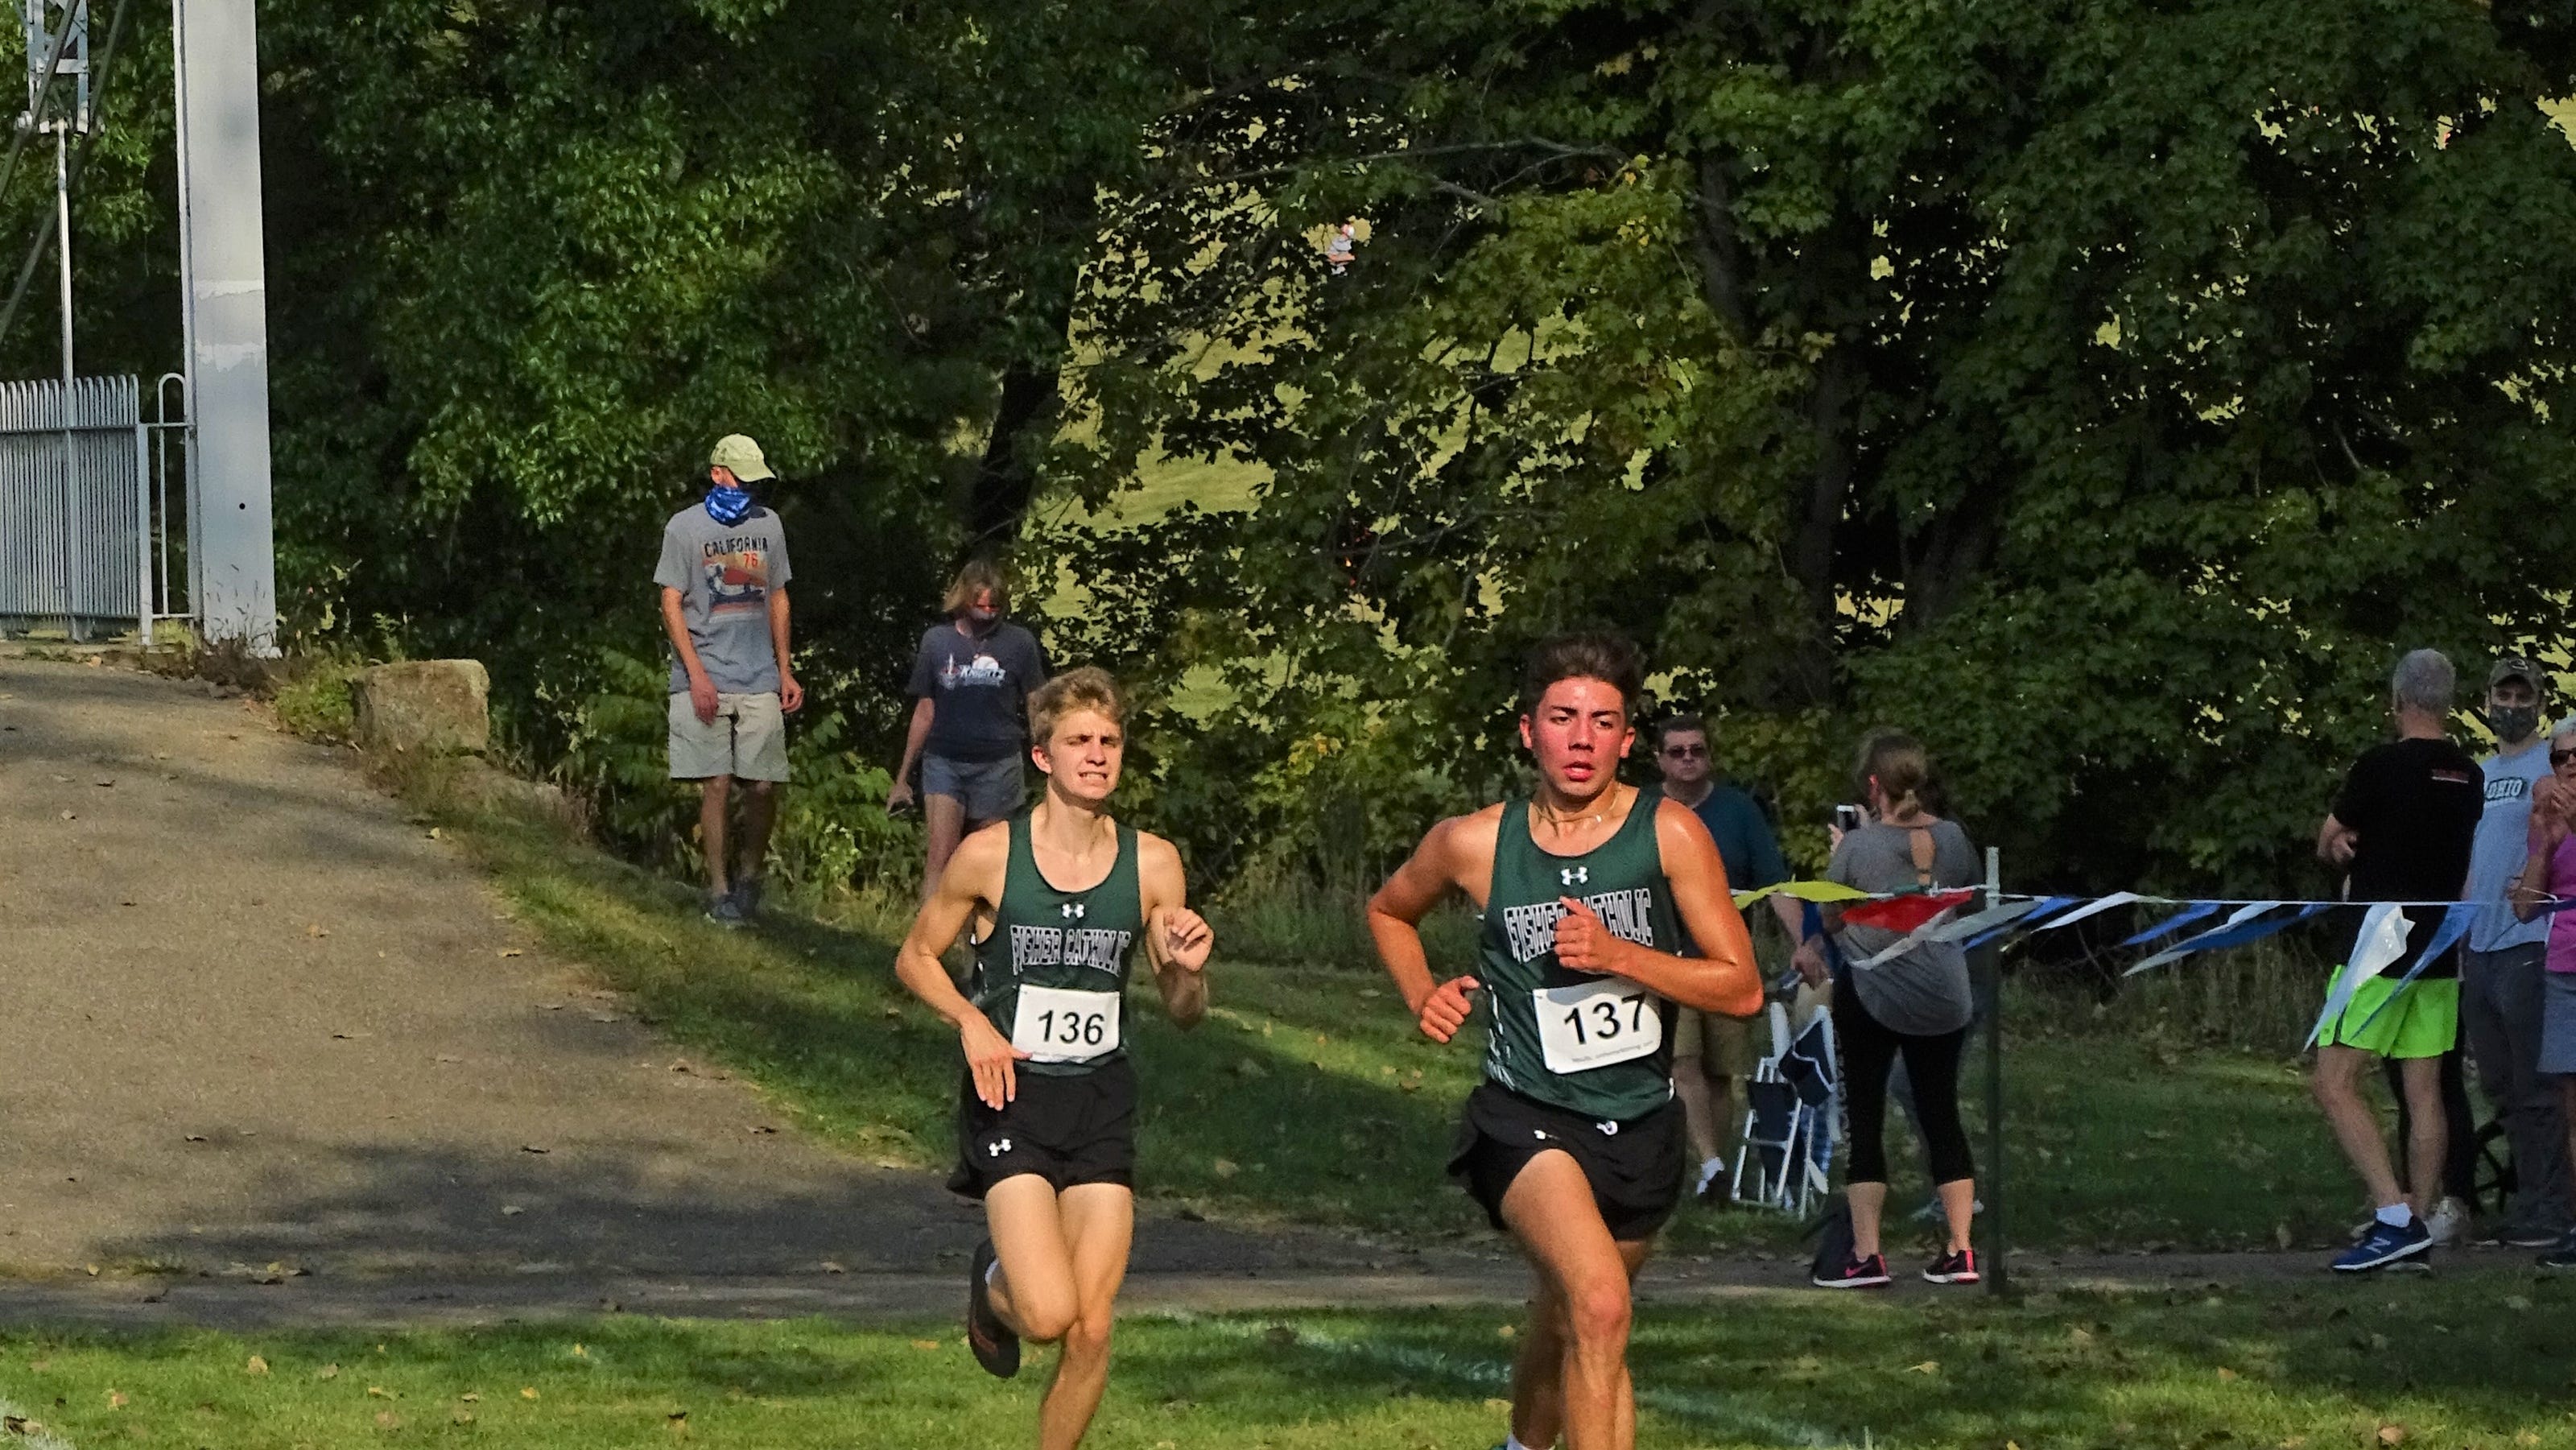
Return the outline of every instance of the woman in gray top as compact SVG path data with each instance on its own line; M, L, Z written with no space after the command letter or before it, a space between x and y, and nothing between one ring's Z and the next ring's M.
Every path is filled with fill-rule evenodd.
M1855 1247L1840 1272L1816 1275L1813 1282L1827 1288L1874 1287L1891 1281L1879 1240L1888 1180L1883 1135L1889 1073L1900 1054L1913 1084L1929 1166L1948 1225L1947 1249L1922 1275L1930 1283L1975 1283L1979 1275L1969 1233L1975 1198L1972 1159L1958 1104L1958 1072L1974 1008L1964 951L1956 943L1919 943L1875 965L1860 965L1900 941L1904 933L1842 922L1840 911L1827 907L1826 922L1850 967L1837 980L1832 1009L1852 1144L1847 1187ZM1972 886L1979 878L1976 852L1958 824L1930 815L1921 802L1929 765L1920 743L1900 733L1875 734L1863 745L1857 774L1868 803L1868 822L1837 840L1828 879L1872 893ZM1797 965L1811 983L1821 984L1827 971L1821 946L1812 939L1800 948Z

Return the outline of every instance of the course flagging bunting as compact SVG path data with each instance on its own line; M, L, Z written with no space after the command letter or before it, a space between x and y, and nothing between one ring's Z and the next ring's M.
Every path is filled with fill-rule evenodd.
M2291 903L2253 903L2217 928L2199 934L2144 959L2123 973L2130 976L2200 952L2241 946L2289 928L2330 908L2335 903L2309 902L2290 912L2278 909ZM2267 909L2279 913L2260 920L2251 919Z
M2343 971L2337 976L2321 1012L2305 1043L2315 1046L2331 1023L2339 1020L2362 984L2376 977L2405 951L2410 923L2396 903L2376 903L2369 908L2357 935L2354 950Z
M2187 905L2184 909L2120 942L2122 946L2135 946L2164 937L2218 912L2224 906L2221 902L2195 902Z
M1861 925L1904 933L1912 932L1943 912L1965 903L1979 894L1975 889L1956 889L1894 896L1870 900L1843 910L1842 919L1847 924Z
M2401 989L2416 979L2466 934L2489 903L2462 902L2448 908L2431 941L2399 980L2396 986ZM2365 1029L2397 998L2393 994L2373 1008L2360 1026Z

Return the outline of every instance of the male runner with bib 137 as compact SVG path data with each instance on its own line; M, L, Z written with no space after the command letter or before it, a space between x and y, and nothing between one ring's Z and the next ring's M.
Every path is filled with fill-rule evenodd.
M1117 824L1106 811L1123 763L1123 702L1106 672L1084 667L1053 678L1027 699L1033 761L1046 777L1044 797L1028 812L969 835L947 864L897 956L903 984L959 1030L966 1063L958 1120L960 1162L950 1188L985 1201L989 1234L971 1264L968 1340L977 1361L998 1377L1017 1373L1021 1338L1062 1346L1040 1413L1040 1450L1069 1450L1080 1443L1105 1388L1114 1301L1126 1271L1133 1226L1135 1075L1124 1053L1121 1010L1132 946L1144 944L1167 1011L1185 1029L1207 1014L1204 968L1213 943L1208 925L1185 905L1185 872L1170 842ZM972 919L975 960L967 995L955 988L939 954Z
M1475 1012L1471 992L1486 995L1484 1081L1470 1096L1449 1170L1531 1258L1537 1289L1514 1363L1510 1450L1547 1450L1562 1433L1568 1450L1631 1450L1635 1442L1634 1395L1625 1361L1633 1278L1682 1193L1684 1138L1671 1080L1670 1004L1743 1017L1759 1010L1763 990L1747 928L1732 902L1717 846L1692 810L1617 782L1615 768L1636 738L1629 711L1643 683L1636 649L1616 636L1576 634L1545 641L1528 660L1520 729L1539 776L1533 796L1439 822L1369 904L1368 922L1378 950L1425 1035L1448 1043ZM1483 911L1476 972L1435 984L1416 926L1453 888ZM1699 956L1679 956L1685 929Z

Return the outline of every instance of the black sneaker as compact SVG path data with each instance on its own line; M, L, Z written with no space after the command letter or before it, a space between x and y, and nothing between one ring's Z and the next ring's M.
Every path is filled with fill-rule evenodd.
M1855 1289L1886 1286L1892 1281L1883 1254L1874 1254L1865 1259L1856 1258L1848 1259L1840 1271L1831 1275L1811 1275L1811 1283L1817 1287L1829 1289Z
M1923 1270L1922 1278L1929 1283L1946 1285L1957 1284L1974 1284L1980 1282L1980 1275L1977 1265L1975 1252L1972 1248L1947 1252Z
M763 880L756 876L749 876L736 881L731 888L730 895L741 920L747 924L754 918L758 910L763 890Z
M738 930L745 924L745 918L732 892L709 892L704 913L706 920L726 930Z
M988 1237L977 1246L970 1268L970 1296L966 1320L970 1350L981 1367L994 1376L1007 1379L1014 1376L1020 1366L1020 1339L1005 1326L990 1305L987 1276L996 1260L995 1248Z
M2519 1248L2554 1248L2567 1236L2569 1226L2532 1223L2507 1225L2496 1237L2503 1246Z
M2572 1229L2550 1249L2537 1257L2535 1261L2538 1267L2553 1270L2576 1269L2576 1229Z

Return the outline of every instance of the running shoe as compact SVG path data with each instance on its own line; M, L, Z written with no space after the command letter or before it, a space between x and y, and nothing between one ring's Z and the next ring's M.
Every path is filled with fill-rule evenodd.
M1886 1286L1892 1281L1883 1254L1874 1254L1865 1259L1850 1258L1838 1273L1830 1275L1811 1275L1811 1284L1824 1289L1854 1289Z
M1693 1196L1702 1206L1723 1207L1733 1202L1733 1182L1723 1158L1711 1158L1702 1165Z
M1922 1276L1926 1282L1936 1284L1975 1284L1981 1280L1974 1249L1970 1248L1945 1253L1924 1270Z
M2375 1270L2409 1259L2423 1260L2434 1246L2431 1232L2421 1220L2410 1217L2409 1223L2401 1227L2374 1220L2359 1241L2332 1262L2331 1269L2337 1272L2361 1272Z
M756 916L763 891L763 880L756 876L747 876L733 883L730 894L741 918L746 924Z
M2506 1246L2521 1248L2553 1248L2568 1236L2573 1226L2540 1222L2507 1226L2499 1235L2499 1241Z
M967 1321L969 1347L980 1366L994 1376L1007 1379L1015 1375L1020 1365L1021 1349L1020 1339L1006 1327L990 1304L987 1277L997 1259L993 1243L988 1237L977 1246L970 1268L970 1292Z
M2536 1257L2537 1267L2553 1270L2576 1269L2576 1228L2572 1228L2548 1251Z
M2456 1197L2444 1197L2425 1221L2433 1243L2436 1247L2457 1247L2467 1240L2474 1216L2470 1206Z

